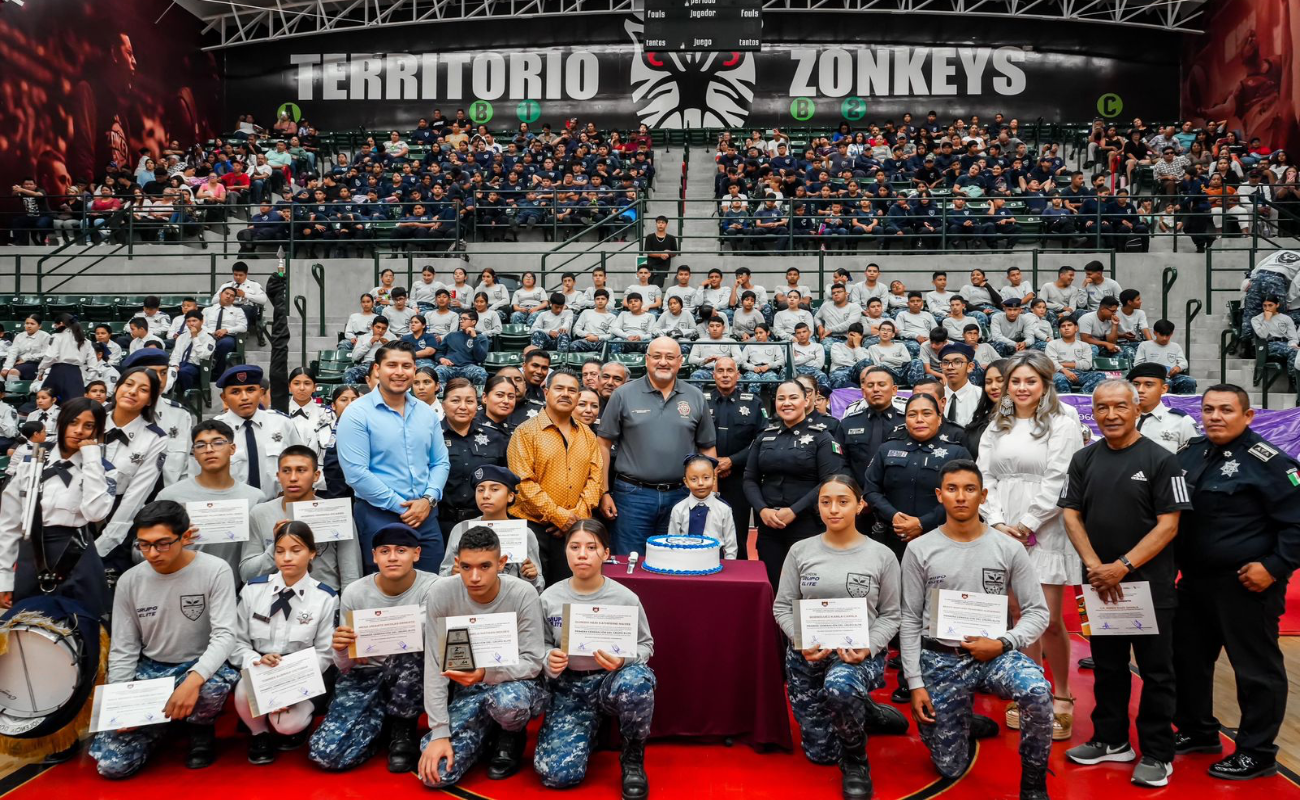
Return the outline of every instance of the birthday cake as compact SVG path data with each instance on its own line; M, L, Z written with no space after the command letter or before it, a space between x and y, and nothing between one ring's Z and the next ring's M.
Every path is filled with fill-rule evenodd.
M656 573L674 575L706 575L721 572L720 553L721 544L717 539L703 536L679 536L655 536L647 539L644 569Z

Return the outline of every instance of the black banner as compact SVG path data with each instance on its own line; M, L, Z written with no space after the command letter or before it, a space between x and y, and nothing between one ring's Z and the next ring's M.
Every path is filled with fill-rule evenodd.
M254 111L260 120L281 107L310 120L318 129L406 129L438 107L450 119L458 108L495 130L515 128L520 122L558 124L573 116L601 127L632 127L642 122L661 128L812 126L894 118L909 110L920 119L932 108L945 120L972 114L1078 122L1096 117L1173 119L1178 113L1179 76L1177 49L1153 33L1138 60L1124 54L1131 33L1107 26L1040 26L1074 32L1071 37L1030 36L1031 46L1013 25L991 26L980 20L958 30L953 19L912 14L902 27L892 15L820 15L770 26L773 14L765 15L765 44L759 53L668 53L643 50L640 18L599 17L600 44L570 45L596 24L587 19L570 24L552 20L520 20L521 31L506 31L494 23L491 46L471 47L487 28L442 25L398 27L374 33L337 34L227 51L227 117ZM823 41L832 20L848 20L869 33L850 45ZM525 41L555 43L546 47L516 46ZM983 25L990 35L970 36ZM1097 41L1076 38L1084 30ZM444 49L430 42L456 42ZM622 42L608 40L621 31Z

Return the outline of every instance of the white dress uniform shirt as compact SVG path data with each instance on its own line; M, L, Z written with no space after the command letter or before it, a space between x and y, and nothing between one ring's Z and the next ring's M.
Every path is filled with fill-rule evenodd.
M738 551L737 536L735 525L730 506L723 501L715 493L702 500L691 494L679 502L671 510L667 536L689 535L691 511L701 505L708 509L703 535L717 539L722 545L724 559L735 559Z
M215 340L205 329L200 329L198 337L192 337L187 327L177 338L169 360L172 367L177 368L184 362L198 366L210 359L215 349Z
M190 474L191 430L195 420L186 408L179 403L169 398L160 398L155 410L158 426L166 433L168 441L162 472L164 486L170 486L186 478Z
M1139 412L1137 428L1142 435L1153 440L1169 451L1176 453L1186 446L1190 439L1199 435L1195 423L1185 412L1171 408L1159 403L1151 412Z
M135 517L152 493L161 474L169 441L166 431L157 424L149 422L141 415L119 429L115 423L111 409L107 415L105 454L107 477L116 497L120 499L105 528L95 543L99 555L106 556L128 536Z
M250 470L246 428L252 428L257 448L257 464L253 466L259 470L260 488L266 501L279 495L279 484L276 478L279 455L286 448L292 445L304 445L308 442L299 436L298 429L288 415L281 412L258 409L248 421L229 410L215 417L230 426L234 434L235 451L231 458L230 471L235 481L252 485L248 479ZM191 466L193 474L198 474L197 462Z
M109 354L107 364L116 367L121 361L125 354L120 346L115 341L109 340L106 344Z
M50 453L45 464L39 464L33 460L33 450L29 445L13 457L18 464L13 477L5 487L0 505L0 593L13 591L20 542L29 533L23 529L22 511L27 483L33 469L50 470L58 465L61 472L51 471L41 483L39 512L44 525L78 528L105 519L112 509L113 497L106 480L102 446L86 445L64 461L57 449ZM60 472L68 476L66 485Z
M133 318L141 318L145 320L149 334L163 338L170 332L173 322L171 316L159 310L150 315L146 310L142 309L134 314ZM123 333L129 333L129 319L123 328ZM183 316L176 318L183 320Z
M77 365L84 379L94 370L97 360L90 339L84 339L79 347L71 331L65 330L50 336L45 353L41 358L38 368L38 375L44 376L53 364Z
M203 309L203 329L214 336L217 330L225 330L232 335L248 332L248 319L245 313L233 304L229 307L223 307L219 305L212 305Z
M315 431L319 427L321 420L329 415L324 405L312 401L304 406L299 406L294 398L290 398L288 405L289 409L288 415L298 432L301 441L311 446L315 440ZM318 451L318 457L324 451Z
M0 438L15 439L19 434L19 421L16 409L8 403L0 401Z
M237 609L236 642L229 663L237 669L248 668L266 654L287 655L311 648L315 649L322 673L333 665L332 644L338 600L337 591L306 574L291 587L287 587L282 573L277 572L271 575L255 577L248 582L240 593ZM272 606L285 589L291 590L288 618L279 610L272 611Z
M945 419L964 427L972 421L975 410L983 395L983 389L968 381L963 387L956 391L945 385L944 390L946 400Z
M51 406L48 410L37 409L28 414L25 420L27 422L39 422L43 427L49 440L52 441L57 432L57 419L60 409L57 403Z
M128 353L132 354L144 348L147 343L154 343L160 348L165 346L164 341L151 333L147 333L143 338L132 337L128 349Z
M232 280L226 282L219 286L211 302L214 306L218 304L220 293L227 288L234 288L237 292L241 290L245 293L242 297L237 294L234 305L240 306L256 304L265 307L270 305L269 297L264 289L258 282L251 280L246 280L242 282L236 282Z

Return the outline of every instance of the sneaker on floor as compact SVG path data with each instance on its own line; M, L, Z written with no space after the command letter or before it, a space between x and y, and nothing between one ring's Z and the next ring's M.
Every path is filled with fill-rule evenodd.
M1131 762L1137 757L1128 742L1118 745L1110 745L1095 741L1090 741L1083 744L1066 750L1066 757L1077 764L1090 765L1106 762Z
M1214 754L1221 753L1223 749L1222 742L1217 735L1210 739L1196 738L1180 732L1175 732L1175 754L1180 755L1195 753L1210 753Z
M1173 774L1173 763L1162 762L1150 757L1143 757L1134 769L1131 780L1136 785L1151 788L1159 788L1167 785L1169 777Z
M1216 778L1241 781L1278 774L1278 767L1275 760L1264 761L1243 752L1238 752L1231 756L1213 764L1208 770L1208 774Z

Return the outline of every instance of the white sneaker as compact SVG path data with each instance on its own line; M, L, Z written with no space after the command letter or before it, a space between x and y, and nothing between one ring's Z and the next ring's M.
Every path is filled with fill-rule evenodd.
M1156 788L1166 786L1173 771L1172 763L1162 762L1150 757L1143 757L1133 771L1131 782L1136 785L1151 788Z

